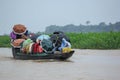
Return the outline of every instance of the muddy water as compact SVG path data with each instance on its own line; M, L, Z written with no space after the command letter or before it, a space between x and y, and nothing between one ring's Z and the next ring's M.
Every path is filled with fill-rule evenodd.
M49 60L16 60L12 58L11 48L0 48L0 80L120 80L120 50L79 50L75 49L76 52L75 53L71 58L66 61Z

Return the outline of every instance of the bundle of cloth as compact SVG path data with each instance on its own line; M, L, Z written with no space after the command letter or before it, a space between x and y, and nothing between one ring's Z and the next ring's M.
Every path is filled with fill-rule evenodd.
M52 48L54 48L52 47L52 43L49 36L48 35L39 35L38 37L35 37L34 36L30 38L27 39L27 40L26 40L22 43L22 45L21 45L21 50L23 53L27 53L27 54L37 54L37 53L43 53L43 52L52 51ZM34 38L33 38L34 37ZM35 41L34 41L35 40Z
M21 51L24 53L28 53L26 54L32 53L30 54L42 53L43 52L43 48L41 47L40 42L34 43L36 42L34 42L29 38L26 40L25 40L21 46Z

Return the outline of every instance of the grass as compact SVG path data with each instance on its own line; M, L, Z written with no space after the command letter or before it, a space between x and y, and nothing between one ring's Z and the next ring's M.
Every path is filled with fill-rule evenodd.
M72 45L73 48L84 49L120 49L120 32L104 32L100 33L72 33L66 34L70 37Z
M72 47L72 48L85 49L120 49L120 32L104 32L100 33L67 33L67 36L69 36L71 41ZM5 35L7 36L0 36L0 47L10 47L10 40L9 36Z
M6 36L0 36L0 47L10 47L10 40L9 36L5 35Z

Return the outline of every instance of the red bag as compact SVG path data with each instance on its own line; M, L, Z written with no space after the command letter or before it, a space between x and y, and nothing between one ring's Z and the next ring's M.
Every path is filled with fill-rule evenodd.
M42 53L43 51L42 47L40 46L36 47L38 48L38 53Z
M43 52L43 50L41 46L37 43L34 43L33 46L33 53L36 53L34 54L39 53Z

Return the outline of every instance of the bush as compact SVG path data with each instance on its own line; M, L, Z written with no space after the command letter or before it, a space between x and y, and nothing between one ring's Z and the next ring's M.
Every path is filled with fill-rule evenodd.
M0 47L10 47L10 40L9 36L5 35L6 36L0 36Z
M69 36L71 41L72 47L72 48L85 49L120 49L120 32L103 32L99 33L67 33L67 36ZM5 35L7 36L0 36L0 47L10 47L10 40L9 36Z
M89 49L120 49L120 32L103 32L101 33L68 33L67 35L70 37L72 46L74 48Z

